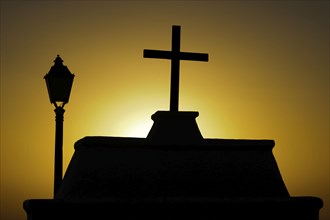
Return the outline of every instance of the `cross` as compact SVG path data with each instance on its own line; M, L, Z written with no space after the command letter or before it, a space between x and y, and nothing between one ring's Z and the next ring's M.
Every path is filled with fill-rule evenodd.
M173 25L172 28L172 51L153 50L145 49L144 52L144 58L148 58L171 59L171 72L170 107L170 111L178 111L179 95L179 78L180 64L180 60L203 61L208 61L208 54L202 53L180 52L180 37L181 27Z

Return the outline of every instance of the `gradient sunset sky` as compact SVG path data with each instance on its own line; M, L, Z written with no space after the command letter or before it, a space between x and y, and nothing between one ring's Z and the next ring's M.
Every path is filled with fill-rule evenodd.
M75 77L69 104L65 105L64 134L64 171L74 152L73 146L76 141L86 136L124 136L145 137L152 125L151 115L158 110L169 110L170 60L143 59L143 49L170 50L172 25L181 25L181 51L209 53L209 62L181 61L179 109L183 111L199 111L197 122L204 138L273 139L276 143L273 152L285 183L291 196L316 196L323 199L324 207L320 213L320 220L328 220L330 216L329 167L329 1L5 1L1 0L1 204L1 220L22 220L27 218L21 204L24 200L34 198L52 198L55 124L54 107L50 104L44 79L58 53Z

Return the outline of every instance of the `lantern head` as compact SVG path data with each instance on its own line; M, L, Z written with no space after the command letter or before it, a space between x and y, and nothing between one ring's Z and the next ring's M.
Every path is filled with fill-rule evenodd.
M59 106L62 107L67 103L68 103L72 86L74 77L74 74L71 73L67 67L63 65L63 61L58 54L56 58L54 61L55 64L51 67L50 71L44 77L46 83L50 101L53 104L57 107Z

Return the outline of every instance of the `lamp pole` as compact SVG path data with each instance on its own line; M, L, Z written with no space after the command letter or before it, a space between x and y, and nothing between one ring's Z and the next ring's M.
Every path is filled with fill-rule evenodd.
M63 61L58 54L54 62L55 64L51 67L50 71L44 77L46 83L50 101L55 107L55 120L56 124L55 131L55 146L54 169L54 198L58 191L62 182L63 174L63 131L64 111L65 113L64 106L68 102L73 82L74 74L71 73L67 67L63 65Z
M54 110L56 115L55 122L56 120L55 139L55 148L54 169L54 197L61 184L63 175L63 127L64 115L65 109L64 111L63 107L57 106L55 110Z

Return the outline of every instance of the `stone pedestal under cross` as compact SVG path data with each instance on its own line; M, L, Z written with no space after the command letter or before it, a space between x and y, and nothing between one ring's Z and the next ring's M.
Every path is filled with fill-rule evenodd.
M144 49L144 58L150 58L171 59L171 80L170 103L170 111L178 111L179 95L179 80L180 64L180 60L203 61L208 61L208 54L202 53L180 52L180 33L181 27L173 25L172 28L172 50L170 51L154 50Z

